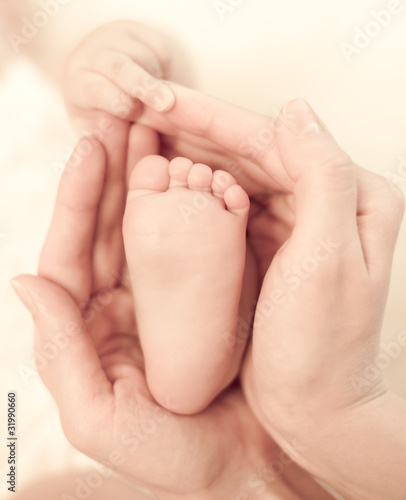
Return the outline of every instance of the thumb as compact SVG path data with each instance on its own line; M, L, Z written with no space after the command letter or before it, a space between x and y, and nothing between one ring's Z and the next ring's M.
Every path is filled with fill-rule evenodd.
M84 422L89 420L89 414L84 418L83 412L92 413L92 405L97 395L110 392L110 385L103 370L92 340L86 331L86 327L80 311L72 298L63 288L44 278L28 275L22 275L13 279L11 283L19 298L31 313L35 326L35 356L38 372L57 404L60 411L62 421L67 418Z
M339 235L340 243L343 238L353 240L357 233L356 214L357 198L356 175L355 167L351 159L338 145L324 125L311 108L304 100L294 100L286 105L281 112L276 123L276 135L280 156L285 169L288 174L294 182L295 210L295 227L292 234L292 240L296 237L304 238L308 241L329 234L333 237Z

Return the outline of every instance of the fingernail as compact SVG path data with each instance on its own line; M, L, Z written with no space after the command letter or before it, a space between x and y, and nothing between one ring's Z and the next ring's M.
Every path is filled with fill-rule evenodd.
M10 281L10 283L17 295L23 304L29 311L31 313L33 313L35 309L35 306L31 296L27 290L20 282L15 279L14 279Z
M169 110L173 105L175 101L174 95L170 90L163 86L162 90L159 90L154 93L152 106L155 110L159 112Z
M285 105L282 111L282 118L285 125L295 136L307 136L320 133L324 130L323 126L318 118L306 101L302 99L296 99Z

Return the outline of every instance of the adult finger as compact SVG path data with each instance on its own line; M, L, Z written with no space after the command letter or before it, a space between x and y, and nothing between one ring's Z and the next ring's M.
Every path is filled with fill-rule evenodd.
M105 374L94 346L87 332L79 309L67 292L57 284L40 277L23 275L14 279L12 283L19 297L32 315L36 330L35 345L35 354L37 369L43 381L55 400L59 410L62 424L66 434L73 444L83 449L92 432L95 431L97 421L109 421L103 418L103 412L109 411L109 399L113 400L112 387Z
M65 168L61 178L50 228L41 254L38 271L39 275L58 284L67 290L78 303L87 302L90 292L92 280L92 257L93 241L99 204L103 188L106 160L104 149L99 142L91 138L84 138L77 145Z
M93 293L105 287L110 286L113 276L121 273L124 263L124 248L121 228L126 196L126 167L128 143L128 137L130 125L127 121L120 120L105 113L100 112L97 118L97 129L103 131L101 138L106 154L106 171L102 197L99 206L98 218L95 233L93 251Z
M241 156L235 151L228 150L208 139L187 131L187 115L180 126L171 122L171 111L167 113L158 113L149 108L145 108L142 115L136 122L149 126L161 134L161 151L163 155L171 159L177 156L187 157L196 163L205 163L216 169L221 169L230 172L244 188L251 194L256 194L266 189L278 192L286 192L288 188L282 186L267 173L263 169L260 165L249 159Z
M275 141L276 124L274 119L236 106L221 100L200 93L171 82L166 82L174 92L176 101L174 107L168 112L163 117L181 130L186 131L198 137L205 137L217 145L252 162L251 168L255 165L260 168L286 190L292 190L293 184L283 167ZM142 118L145 124L156 121L156 117L147 108Z
M294 191L295 199L295 224L292 235L292 243L297 237L303 243L314 245L318 238L332 238L336 245L355 241L359 250L361 249L359 241L356 221L357 201L356 169L351 159L338 145L308 104L302 100L295 100L286 105L278 118L276 135L279 152L285 168L289 176L295 183Z

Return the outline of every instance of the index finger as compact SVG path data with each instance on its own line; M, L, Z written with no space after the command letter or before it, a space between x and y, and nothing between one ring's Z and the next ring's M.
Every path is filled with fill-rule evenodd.
M92 138L84 138L77 145L63 172L58 191L52 220L40 258L38 272L39 276L46 278L65 288L78 303L86 302L89 296L92 282L92 268L91 261L93 246L93 241L99 205L103 189L106 159L104 150L101 144Z
M259 167L285 189L291 191L293 186L292 181L287 174L283 166L276 143L276 119L253 112L171 82L165 82L174 91L176 99L174 107L164 115L168 120L181 129L200 137L206 137L219 146L252 162Z

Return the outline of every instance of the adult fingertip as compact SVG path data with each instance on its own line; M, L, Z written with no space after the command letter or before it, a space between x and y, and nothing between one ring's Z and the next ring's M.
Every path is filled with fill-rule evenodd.
M26 279L25 281L21 275L10 280L10 284L18 297L22 303L31 314L34 314L36 308L34 299L30 290L30 286Z
M294 99L286 104L282 109L277 122L277 131L285 128L291 132L294 136L303 137L319 134L325 130L324 125L308 103L303 99Z
M159 87L154 93L151 100L151 107L156 111L161 112L165 112L170 110L174 106L175 102L175 96L173 92L164 84L160 83Z
M330 177L330 183L334 183L338 177L353 182L355 175L355 169L351 158L342 150L318 116L304 99L295 99L284 106L279 115L276 124L276 134L279 151L283 163L290 177L296 181L303 176L308 177L316 174L317 178L323 175L326 181ZM349 174L351 169L351 177Z

